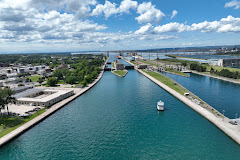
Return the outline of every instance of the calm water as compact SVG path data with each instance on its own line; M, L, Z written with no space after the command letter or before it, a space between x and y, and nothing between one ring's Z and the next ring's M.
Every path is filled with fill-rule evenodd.
M161 59L171 58L167 56L164 56L168 53L147 53L143 52L145 53L138 53L138 55L140 55L145 58L148 59L157 59L157 56L160 60Z
M188 78L171 74L165 74L169 77L175 80L195 94L201 98L206 102L221 112L225 109L225 115L230 118L235 118L235 115L237 112L239 117L240 115L240 85L212 78L205 76L195 74L191 74L191 77Z
M86 93L45 120L16 139L0 149L0 160L57 159L125 159L209 159L222 159L235 160L239 158L240 154L240 147L232 140L208 121L195 112L139 73L134 70L130 70L125 78L121 78L114 75L110 72L105 72L102 78L98 84ZM159 99L164 100L166 109L164 112L157 112L156 108L156 104Z
M215 60L216 61L219 59L229 59L236 58L240 58L240 56L226 55L184 55L184 57L194 58L201 59Z
M195 59L181 58L176 58L182 60L186 60L190 61L188 60L192 61L204 63L217 63L217 61L214 61L210 60L212 61L207 60ZM189 56L189 58L190 58L190 57Z

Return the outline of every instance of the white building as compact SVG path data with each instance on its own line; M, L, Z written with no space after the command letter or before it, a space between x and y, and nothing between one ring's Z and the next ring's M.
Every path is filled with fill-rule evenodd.
M18 105L22 105L37 106L48 107L71 96L74 95L74 90L70 89L61 90L59 89L39 89L33 88L20 93L14 95L15 98L17 99L16 104Z

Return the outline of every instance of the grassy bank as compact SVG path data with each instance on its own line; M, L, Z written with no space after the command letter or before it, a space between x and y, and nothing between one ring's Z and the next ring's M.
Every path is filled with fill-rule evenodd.
M239 73L240 71L240 69L238 68L225 67L215 66L211 66L207 64L201 64L207 68L208 71L209 69L210 71L211 67L215 70L220 71L223 69L227 69L232 72L238 71Z
M32 76L28 78L31 79L32 82L36 82L39 78L42 78L42 76Z
M142 60L137 60L140 62L151 65L156 66L157 66L157 64L150 62Z
M138 64L134 61L129 61L135 65Z
M173 74L175 74L188 77L189 76L185 73L183 73L179 71L177 71L171 68L165 68L166 70L167 71ZM147 61L139 60L141 62L152 65L157 67L157 64L153 62L153 63Z
M41 114L45 112L45 108L43 109L42 109L30 116L25 118L17 117L1 117L0 120L0 138L6 135L12 131L16 129L22 125L28 122Z
M166 68L166 72L167 71L171 73L183 76L189 77L190 76L185 73L178 71L175 70L171 68Z
M125 75L127 72L127 70L122 70L124 71L120 70L116 70L118 71L113 71L114 73L121 77L125 76Z
M145 70L141 70L143 71L154 78L166 85L179 93L183 95L185 92L189 92L187 90L182 88L169 78L159 73L154 72L152 71L148 72Z

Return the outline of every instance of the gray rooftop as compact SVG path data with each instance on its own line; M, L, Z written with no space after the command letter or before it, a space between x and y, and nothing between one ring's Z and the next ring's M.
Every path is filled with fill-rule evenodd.
M44 90L45 89L41 89L31 88L33 89L29 89L25 91L18 93L12 96L15 97L16 99L21 98L27 96L31 94L37 93Z
M12 90L17 91L26 89L33 88L33 86L19 86L21 87L13 88L12 89Z

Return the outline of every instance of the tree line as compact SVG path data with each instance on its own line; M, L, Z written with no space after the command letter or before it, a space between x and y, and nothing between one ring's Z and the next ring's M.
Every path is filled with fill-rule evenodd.
M206 72L207 68L206 70L206 67L201 65L197 63L192 63L191 62L190 67L191 70L195 70L199 72Z
M47 85L51 86L55 86L61 80L68 84L79 84L85 86L86 86L92 82L98 76L100 72L100 68L103 62L102 56L97 58L91 59L79 59L72 63L70 63L70 68L72 68L72 70L70 70L67 68L58 69L53 72L53 76L47 79Z
M225 77L237 79L240 79L240 73L237 71L231 72L230 70L226 69L222 69L221 71L215 70L211 67L210 72L212 74L214 74Z

